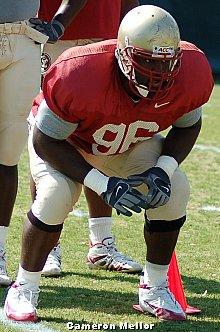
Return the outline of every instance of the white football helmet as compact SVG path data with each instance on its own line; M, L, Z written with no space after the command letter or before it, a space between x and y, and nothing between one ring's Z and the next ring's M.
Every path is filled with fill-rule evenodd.
M178 26L175 20L168 12L161 8L150 5L143 5L135 8L128 12L120 24L117 41L116 55L120 68L124 74L129 80L130 86L133 91L141 97L158 98L164 97L171 87L173 83L174 77L178 72L180 65L181 51L179 46L180 40L180 35Z

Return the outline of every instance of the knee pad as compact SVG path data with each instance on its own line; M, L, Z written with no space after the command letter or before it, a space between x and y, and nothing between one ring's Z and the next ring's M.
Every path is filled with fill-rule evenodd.
M35 201L32 205L31 210L33 214L37 219L41 221L47 225L55 225L62 224L68 215L68 213L72 210L73 204L74 188L72 189L65 177L55 171L53 174L49 174L42 177L38 179L37 188L37 193Z
M60 232L61 232L63 227L63 222L62 224L54 225L48 225L44 223L34 216L34 215L31 210L27 213L28 218L32 225L33 225L37 228L43 231L51 233Z
M156 232L160 233L161 232L170 232L180 230L186 220L186 216L173 220L169 221L163 220L148 220L145 213L145 222L144 227L147 232L151 233Z
M147 210L147 215L149 220L175 220L182 216L186 215L186 210L189 199L190 189L188 180L185 174L178 168L175 172L171 180L171 196L168 202L164 205L154 209Z

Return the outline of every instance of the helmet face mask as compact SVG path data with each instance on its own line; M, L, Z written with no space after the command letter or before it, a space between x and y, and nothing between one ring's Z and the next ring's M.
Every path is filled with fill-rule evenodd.
M164 10L158 7L145 5L137 7L127 14L123 20L119 29L117 50L116 55L120 67L125 76L129 79L129 84L132 91L142 97L147 97L153 99L158 99L162 98L167 94L173 83L175 77L178 72L180 65L181 52L179 46L180 39L178 27L171 15ZM134 17L138 17L141 22L137 22L135 26ZM165 21L162 25L159 23ZM153 35L154 39L150 37Z

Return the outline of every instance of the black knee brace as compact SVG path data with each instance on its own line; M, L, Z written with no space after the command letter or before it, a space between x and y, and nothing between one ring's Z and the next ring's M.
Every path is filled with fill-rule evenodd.
M63 226L63 222L62 224L54 225L48 225L44 223L34 216L34 215L31 210L27 213L28 218L32 225L33 225L39 229L46 232L53 233L62 231Z
M146 231L150 233L157 232L170 232L179 230L183 225L186 220L186 216L181 217L181 218L169 221L163 220L148 220L148 219L145 212L145 223L144 227Z

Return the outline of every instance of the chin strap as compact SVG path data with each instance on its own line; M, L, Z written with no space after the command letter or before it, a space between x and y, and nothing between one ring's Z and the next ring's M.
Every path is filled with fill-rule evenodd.
M125 69L129 67L124 66L122 61L121 59L122 55L120 54L120 50L116 48L115 55L119 65L120 69L125 76L129 81L129 84L132 90L137 96L142 97L147 97L149 92L146 88L147 87L142 87L141 84L140 86L136 80L134 70L131 65L131 70Z
M146 98L148 95L149 91L140 87L134 86L136 87L138 91L141 96Z

